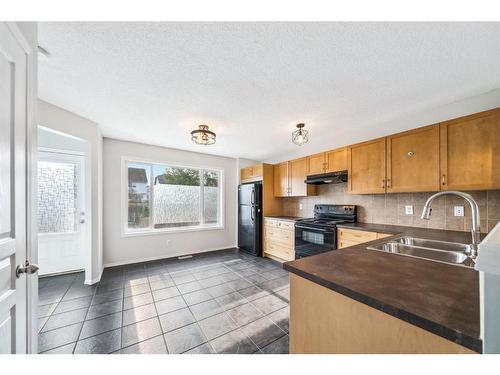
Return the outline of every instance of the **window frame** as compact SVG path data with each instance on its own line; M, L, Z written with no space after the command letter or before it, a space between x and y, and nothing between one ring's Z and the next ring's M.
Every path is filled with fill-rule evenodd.
M225 183L224 168L189 164L184 164L127 156L122 156L121 161L121 177L120 181L121 185L121 233L122 237L144 236L171 233L218 230L223 230L225 227L225 203L223 198L225 193ZM195 169L201 172L202 170L215 171L219 172L219 191L218 222L215 224L203 224L191 226L164 228L153 228L153 218L154 190L153 186L154 184L153 165L157 165L176 168L184 168ZM128 163L135 163L149 165L151 169L150 172L150 194L149 199L150 217L149 226L146 228L141 228L133 229L128 227ZM201 189L200 196L200 218L203 223L204 217L204 189ZM200 182L200 188L202 187Z

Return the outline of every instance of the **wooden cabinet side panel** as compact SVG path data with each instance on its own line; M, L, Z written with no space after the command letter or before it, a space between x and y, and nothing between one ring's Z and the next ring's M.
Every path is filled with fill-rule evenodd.
M272 216L270 215L278 216L283 214L283 203L281 199L275 197L275 193L274 186L275 182L274 177L274 169L273 165L267 164L263 164L262 178L263 186L263 208L262 206L264 216Z
M360 354L377 353L458 353L462 354L474 352L457 344L352 299L293 274L290 274L290 354L315 354L338 353L346 354L355 353Z

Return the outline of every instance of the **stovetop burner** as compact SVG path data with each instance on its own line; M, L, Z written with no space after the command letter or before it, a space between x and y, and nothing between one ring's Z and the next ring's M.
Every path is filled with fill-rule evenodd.
M334 227L336 224L350 222L356 222L357 215L356 214L356 206L352 205L315 205L314 210L314 218L301 219L296 223L305 224L310 226L325 227Z

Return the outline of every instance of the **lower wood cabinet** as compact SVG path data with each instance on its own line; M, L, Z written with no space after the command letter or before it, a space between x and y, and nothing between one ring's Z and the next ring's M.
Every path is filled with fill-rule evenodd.
M438 353L450 353L473 354L471 350L416 326L317 284L291 273L290 278L290 354L329 354L341 353L346 354L419 353L423 354Z
M392 234L380 233L368 231L349 229L341 228L337 228L337 248L340 249L379 239L394 235Z
M272 218L264 218L264 256L280 261L289 261L295 259L295 227L294 222Z

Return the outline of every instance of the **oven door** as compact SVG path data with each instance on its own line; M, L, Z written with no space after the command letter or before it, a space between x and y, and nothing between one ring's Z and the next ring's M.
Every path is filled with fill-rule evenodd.
M295 258L297 259L317 254L336 249L336 228L320 228L307 225L301 225L300 223L296 223L295 228Z

